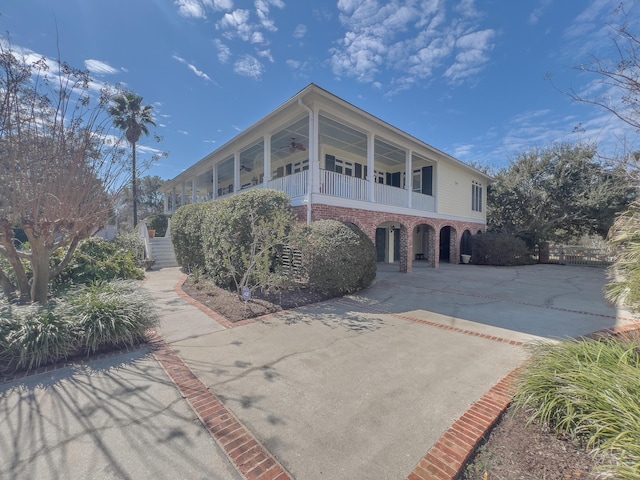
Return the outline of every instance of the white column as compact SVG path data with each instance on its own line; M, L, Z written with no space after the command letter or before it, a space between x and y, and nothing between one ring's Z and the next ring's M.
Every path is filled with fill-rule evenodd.
M186 182L182 182L181 187L181 206L186 204Z
M169 213L168 206L168 196L169 196L168 192L166 192L164 193L163 206L163 210L164 214L168 214Z
M367 132L367 167L368 197L368 201L375 202L375 175L374 171L375 165L375 135L371 132Z
M234 192L236 193L240 191L240 152L235 152L234 155Z
M412 150L408 149L405 153L406 153L405 167L405 188L407 191L407 207L412 209L412 177L413 179L412 170Z
M176 188L175 185L172 189L171 196L172 194L171 207L171 213L175 213L176 209L177 211L176 204Z
M192 203L197 203L197 177L194 177L192 180Z
M213 187L212 199L214 200L217 198L218 194L218 181L217 170L217 166L214 164L212 168L212 189Z
M269 181L271 180L271 135L264 135L263 140L263 167L264 171L263 186L264 188L268 188Z
M317 107L314 105L312 115L310 115L310 119L309 162L309 174L311 175L311 179L310 183L311 189L310 193L319 193L320 189L320 173L319 140L319 113Z

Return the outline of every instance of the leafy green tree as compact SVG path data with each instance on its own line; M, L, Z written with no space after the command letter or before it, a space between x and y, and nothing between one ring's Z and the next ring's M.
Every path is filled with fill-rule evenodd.
M496 182L488 188L488 226L490 231L511 234L521 237L531 246L540 245L549 241L564 241L586 234L597 234L605 236L612 224L617 213L624 211L635 196L635 189L622 167L608 167L596 159L596 151L592 146L584 145L558 144L544 149L537 148L521 153L506 167L495 174Z
M138 218L143 219L156 215L163 215L164 207L163 196L159 191L165 181L160 176L143 176L137 182L137 210ZM132 188L128 184L119 194L115 200L118 219L119 224L133 218L133 201ZM129 225L133 224L130 220Z
M122 181L123 164L120 147L111 143L110 118L107 111L111 92L104 87L97 96L88 72L76 69L59 60L53 69L45 58L28 62L0 40L0 172L0 254L7 262L0 262L0 282L4 294L21 302L47 303L49 280L66 267L80 241L96 232L103 224L109 213L111 204L108 192ZM52 266L51 255L59 249L66 249L66 253L58 264ZM23 232L28 242L24 245L14 241L17 230Z
M126 92L113 98L113 104L109 109L109 113L113 118L113 122L116 127L124 132L126 137L132 148L132 192L133 214L133 227L137 226L138 221L137 208L138 197L137 180L137 143L140 139L142 134L149 135L148 125L156 125L153 118L153 107L149 105L142 106L143 98L132 92Z
M569 92L568 94L576 101L603 109L640 132L640 34L637 30L639 26L637 21L630 21L623 3L620 3L613 15L619 20L608 25L614 53L612 58L594 58L592 62L580 65L577 69L584 73L593 75L596 79L592 86L584 93ZM609 271L611 282L607 287L607 297L613 301L623 302L634 310L640 311L640 202L634 201L616 221L609 234L609 240L616 253L615 261ZM619 161L614 159L614 164L623 169L629 180L636 183L640 177L640 151L631 151Z

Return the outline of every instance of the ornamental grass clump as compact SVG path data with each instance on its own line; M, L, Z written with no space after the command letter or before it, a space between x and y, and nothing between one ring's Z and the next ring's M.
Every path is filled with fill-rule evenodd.
M105 348L131 346L144 341L146 331L156 324L156 310L147 292L134 281L113 281L77 287L66 292L65 296L51 301L43 306L37 304L25 305L13 305L0 298L0 371L30 370L80 354L90 354Z
M568 341L560 344L540 344L533 347L532 359L523 370L514 401L515 408L524 408L530 415L530 423L537 419L542 426L553 430L560 436L567 438L584 447L602 460L604 470L617 478L640 479L640 344L638 336L597 340L585 339Z
M2 351L0 362L4 371L9 368L30 370L44 364L51 363L68 358L75 350L77 334L76 326L68 318L68 309L64 303L51 303L45 306L34 304L23 306L17 306L4 303L0 308L0 347Z
M156 324L156 310L148 293L133 281L115 281L108 283L99 283L81 289L68 300L80 334L78 338L79 346L89 354L94 352L106 346L131 346L144 340L145 332Z

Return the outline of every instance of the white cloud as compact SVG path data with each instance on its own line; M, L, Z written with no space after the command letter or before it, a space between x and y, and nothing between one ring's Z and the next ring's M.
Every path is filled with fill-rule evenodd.
M262 32L256 31L251 35L251 43L256 44L264 43L265 41L264 35Z
M270 49L266 49L264 50L258 51L257 54L262 57L267 59L272 63L276 62L275 61L271 53L271 51Z
M447 8L444 0L392 0L382 3L377 0L338 0L339 18L345 29L344 36L332 50L330 62L334 74L339 77L348 76L363 82L380 82L379 77L384 70L394 72L390 84L393 92L407 89L437 74L441 74L448 82L457 83L470 80L479 73L489 60L489 53L493 47L493 40L496 34L492 29L478 30L476 21L483 16L476 9L474 0L462 0L454 9L456 15L447 21Z
M293 59L286 60L286 65L293 71L292 74L293 78L298 79L308 79L310 75L312 68L310 62L306 61L302 61Z
M284 1L280 0L255 0L254 4L256 9L256 13L260 21L262 26L269 31L275 32L277 29L273 20L269 17L270 11L270 7L273 6L281 9L285 7Z
M545 11L551 3L551 0L539 0L539 4L537 8L536 8L529 14L528 23L532 25L536 25L539 21L540 17L545 13Z
M185 65L195 74L199 77L202 78L207 81L212 82L211 78L205 73L201 71L196 67L188 62L183 58L173 54L172 58Z
M459 145L454 149L453 156L456 158L463 159L469 157L473 150L474 145L472 144L468 144L464 145Z
M295 29L293 35L296 38L302 38L306 35L307 31L307 26L303 24L298 24Z
M108 63L93 59L85 60L85 68L93 74L105 75L109 75L113 74L118 73L118 69L111 67Z
M245 55L235 62L234 69L235 73L240 75L245 76L258 80L261 78L264 72L264 65L256 58L250 55Z
M233 7L233 0L175 0L174 4L178 6L178 13L182 16L188 18L206 19L206 12L208 8L215 11L222 11L231 10Z
M223 64L227 63L231 56L230 48L221 41L215 38L214 43L217 49L218 54L218 60Z
M475 8L475 0L463 0L455 7L455 11L461 14L462 16L467 17L475 18L479 16L478 12Z
M460 52L455 55L455 62L445 71L444 76L449 79L453 83L459 83L477 74L484 65L488 62L489 58L486 53L493 49L493 40L495 36L495 31L491 30L485 30L468 34L459 38L456 43L456 49Z
M272 33L278 30L273 19L271 18L270 13L272 7L280 8L284 8L285 4L280 0L254 0L255 11L244 8L242 9L238 8L225 14L216 24L216 28L222 31L225 38L230 40L237 37L244 41L256 44L268 44L269 42L265 35L265 31ZM251 21L252 14L257 16L258 22Z
M173 3L178 6L178 12L181 16L189 18L206 18L205 10L200 1L198 0L177 0Z

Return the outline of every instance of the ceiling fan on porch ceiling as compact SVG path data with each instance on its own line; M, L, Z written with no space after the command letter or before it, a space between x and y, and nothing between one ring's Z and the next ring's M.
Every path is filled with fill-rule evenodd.
M296 150L302 151L306 151L306 147L302 144L295 141L295 137L292 137L292 140L289 146L289 152L292 154L296 152ZM282 147L285 148L287 147Z

